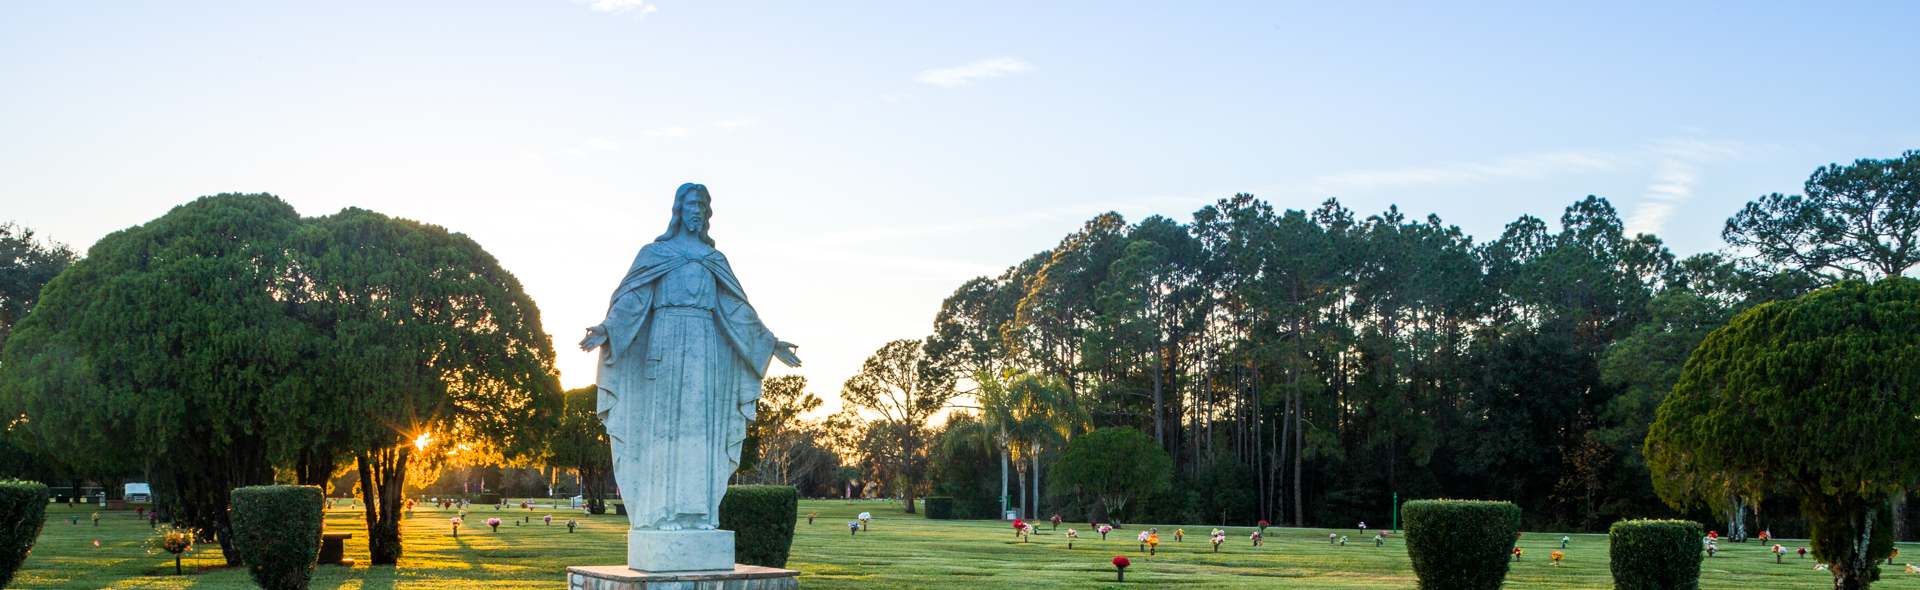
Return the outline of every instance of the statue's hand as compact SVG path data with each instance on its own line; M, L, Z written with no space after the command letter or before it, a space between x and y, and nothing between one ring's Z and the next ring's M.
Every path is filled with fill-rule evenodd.
M580 341L580 347L582 351L591 351L606 343L609 339L606 328L598 325L587 329L587 335Z
M797 368L801 366L801 361L794 352L798 345L783 341L777 341L775 346L774 353L777 358L784 364L788 366Z

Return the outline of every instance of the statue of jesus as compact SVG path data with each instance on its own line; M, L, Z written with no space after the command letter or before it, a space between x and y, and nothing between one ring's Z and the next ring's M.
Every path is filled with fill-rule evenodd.
M583 351L599 350L597 410L611 441L615 475L632 529L629 533L629 568L648 571L733 569L733 534L718 530L718 510L729 476L737 468L747 425L753 418L770 356L793 368L801 365L793 344L778 340L760 320L726 260L707 233L712 212L709 193L704 185L688 183L677 189L669 230L641 249L613 296L604 322L590 328L580 344Z

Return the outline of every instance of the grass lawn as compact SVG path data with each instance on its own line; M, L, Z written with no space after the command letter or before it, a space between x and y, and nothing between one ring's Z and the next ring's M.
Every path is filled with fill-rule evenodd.
M1186 526L1187 541L1172 542L1173 526L1160 526L1163 542L1157 557L1147 558L1133 539L1144 524L1114 531L1105 542L1079 522L1082 538L1068 551L1064 533L1046 530L1021 544L1005 522L929 521L902 514L898 502L803 501L799 513L820 511L814 525L799 521L790 567L802 571L802 588L829 589L1043 587L1076 588L1118 587L1110 561L1116 554L1130 557L1126 586L1195 588L1413 588L1415 581L1399 537L1379 548L1355 530L1271 529L1265 547L1251 548L1246 527L1228 528L1229 540L1216 555L1205 540L1207 525ZM312 588L330 590L445 589L462 588L562 590L565 566L623 563L625 517L541 509L496 511L489 507L471 511L457 541L449 533L453 511L422 508L405 522L406 552L398 566L368 567L364 533L347 542L347 554L362 564L355 567L321 566ZM100 527L91 526L89 508L51 507L48 527L13 587L29 589L159 588L241 589L253 587L243 570L222 568L217 546L198 548L183 561L190 575L176 577L170 555L145 549L152 530L130 512L103 512ZM1563 566L1555 568L1546 554L1558 549L1561 534L1533 533L1521 539L1524 554L1507 578L1509 588L1611 588L1605 535L1574 535ZM1791 554L1779 565L1757 541L1743 544L1724 543L1725 551L1704 563L1704 589L1830 589L1831 576ZM1902 574L1903 564L1886 568L1878 588L1920 588L1920 574ZM329 530L361 530L360 513L341 507L328 513ZM861 510L875 513L870 530L850 536L845 523ZM480 522L492 516L515 521L531 516L530 524L504 523L496 534ZM1347 547L1329 545L1328 533L1348 535ZM570 535L562 525L568 517L582 521L582 528ZM1920 544L1901 544L1904 553L1920 556ZM553 513L557 524L545 527L538 517Z

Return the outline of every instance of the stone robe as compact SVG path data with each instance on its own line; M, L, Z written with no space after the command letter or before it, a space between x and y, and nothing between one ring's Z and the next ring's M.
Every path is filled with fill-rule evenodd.
M711 530L718 527L718 506L731 473L737 468L746 425L753 419L762 381L777 341L759 319L722 254L715 250L659 241L643 247L614 295L604 323L609 341L602 346L598 375L598 411L611 439L615 477L634 530Z

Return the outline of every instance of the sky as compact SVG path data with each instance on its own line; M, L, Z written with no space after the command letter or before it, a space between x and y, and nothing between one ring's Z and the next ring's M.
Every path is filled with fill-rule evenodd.
M713 233L767 324L807 362L798 370L833 411L841 383L886 341L926 336L942 299L970 277L999 274L1105 211L1189 221L1194 210L1238 192L1306 210L1333 196L1363 216L1395 205L1416 218L1432 213L1483 241L1522 214L1555 221L1566 206L1589 194L1609 198L1634 232L1656 233L1680 256L1724 248L1719 229L1742 204L1771 192L1796 193L1816 167L1920 149L1920 3L1910 2L695 2L684 0L491 0L388 2L72 2L0 0L0 216L82 250L107 233L146 222L195 197L225 192L272 192L310 216L354 206L440 225L473 237L517 276L540 307L567 388L593 383L593 355L576 349L639 248L665 231L675 186L703 182L714 194Z

